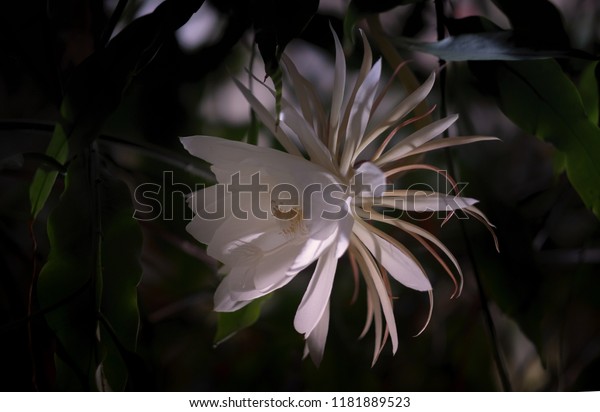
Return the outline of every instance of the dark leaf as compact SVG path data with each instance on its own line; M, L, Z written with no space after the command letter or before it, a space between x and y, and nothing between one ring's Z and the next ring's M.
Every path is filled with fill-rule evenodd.
M217 314L218 318L217 331L214 340L215 346L222 343L234 335L240 330L250 326L256 322L259 319L262 305L267 297L264 298L256 299L249 304L234 312L221 312Z
M319 4L319 0L295 0L283 2L268 0L255 0L253 7L253 15L255 35L255 40L257 44L265 65L266 72L270 77L279 69L279 60L287 44L301 33L317 11Z
M600 99L599 88L600 84L598 81L597 74L600 73L597 62L595 62L588 65L582 73L578 85L578 89L582 99L583 104L588 115L589 120L595 124L599 124L599 97Z
M74 153L85 147L93 140L108 116L115 110L132 78L142 70L154 59L166 37L185 23L194 12L203 4L204 0L181 2L174 0L167 0L159 5L153 12L137 19L128 26L105 47L95 52L78 67L69 81L66 94L61 105L61 119L57 124L46 154L56 159L59 163L64 164L69 156L69 152ZM57 176L56 171L46 172L40 169L35 175L30 188L31 211L34 218L41 211L51 191Z
M87 152L73 160L68 171L65 190L59 203L50 216L48 223L50 250L48 260L41 271L38 284L38 299L41 307L48 311L46 318L58 341L60 349L56 363L58 388L74 390L106 389L104 383L114 390L124 390L128 374L127 366L121 354L122 350L135 351L138 327L137 286L141 276L139 257L141 246L141 231L132 217L133 213L128 187L108 176L97 173L95 154ZM111 334L106 329L106 324L100 325L98 321L100 314L109 323Z
M552 60L530 62L503 62L473 63L471 67L476 75L492 89L498 100L499 107L509 118L524 130L554 145L559 152L564 156L567 176L587 207L600 218L600 130L596 124L590 121L582 104L581 98L575 86L563 72L558 64Z
M563 25L563 20L560 12L549 0L528 0L526 8L521 0L493 0L500 10L504 12L508 18L515 32L517 45L522 42L536 48L556 48L558 49L569 48L569 39Z

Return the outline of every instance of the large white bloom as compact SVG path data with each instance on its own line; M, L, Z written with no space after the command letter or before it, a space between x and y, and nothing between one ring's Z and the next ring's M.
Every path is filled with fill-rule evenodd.
M336 48L335 78L329 113L325 111L315 89L285 55L283 61L298 102L298 108L283 97L280 120L256 99L248 88L237 82L238 86L260 119L287 152L209 136L182 137L182 143L190 153L209 162L219 184L194 193L188 201L197 214L186 228L196 239L207 245L207 253L224 264L227 273L214 294L215 311L235 311L252 301L286 285L301 271L316 261L314 272L296 313L293 327L305 336L307 352L318 365L322 358L329 325L329 302L338 259L347 251L357 279L361 273L367 288L367 317L363 336L374 323L376 341L374 363L389 335L394 353L398 345L388 274L406 287L431 294L432 287L420 263L404 245L370 222L383 222L394 226L413 236L435 257L454 280L457 294L462 286L462 273L456 258L434 235L407 220L390 218L378 212L379 206L417 212L444 211L450 216L458 208L489 225L484 215L473 206L477 200L431 191L391 190L383 185L393 176L416 169L440 171L429 165L402 162L408 157L444 147L492 139L478 136L435 139L456 121L457 115L448 116L416 131L388 148L391 139L401 127L415 121L406 117L429 93L434 83L433 74L415 91L381 117L376 111L386 90L380 91L381 61L372 64L371 50L363 34L365 53L358 77L352 88L346 88L346 63L339 40L334 35ZM207 211L223 211L223 214L208 216Z

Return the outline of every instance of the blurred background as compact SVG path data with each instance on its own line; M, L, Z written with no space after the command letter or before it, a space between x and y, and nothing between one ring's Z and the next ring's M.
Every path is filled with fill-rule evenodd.
M600 187L598 156L598 72L595 59L600 50L600 4L593 0L535 0L530 13L517 7L515 1L458 0L448 1L388 0L375 7L362 0L290 1L285 7L273 1L30 0L0 5L0 309L0 390L17 390L310 391L578 391L600 389L600 230L589 200ZM462 296L450 300L454 286L434 259L401 233L395 233L423 263L434 284L435 307L426 332L414 338L427 319L428 296L394 285L394 308L401 342L394 356L389 343L373 367L373 330L359 341L367 310L363 284L356 302L351 304L354 287L349 261L341 259L332 295L330 328L323 362L319 367L302 358L304 341L293 329L293 318L311 274L311 268L261 304L260 316L226 326L212 310L212 295L219 281L216 264L184 229L190 215L183 197L196 185L213 181L207 165L184 152L178 136L205 134L240 140L259 130L232 78L248 83L248 68L260 79L276 71L280 49L290 56L327 102L333 78L334 48L329 25L343 38L350 69L357 72L363 55L359 42L353 43L357 28L364 29L378 58L387 43L421 82L440 66L437 56L401 46L401 39L434 42L439 39L440 16L447 18L445 36L467 31L479 16L505 30L514 29L516 40L545 58L547 50L563 50L556 61L534 60L515 68L527 73L556 68L562 77L549 96L576 96L589 121L591 141L579 180L564 171L578 163L563 135L556 137L527 124L542 104L524 100L501 75L504 62L449 61L427 103L461 117L451 134L498 136L502 142L486 142L432 154L426 161L445 169L451 167L456 180L469 183L462 194L480 200L479 207L496 227L500 252L483 225L471 220L427 221L422 225L444 241L461 263L466 277ZM47 146L63 138L72 153L93 159L93 181L104 180L100 211L85 205L98 192L75 191L83 169ZM32 209L31 197L38 168L57 175L45 201ZM82 239L75 236L96 213L116 231ZM151 183L151 197L162 209L161 219L151 219L135 188ZM98 243L102 243L102 268L115 276L89 280L85 264L98 264ZM272 110L276 110L268 92L254 84L257 95ZM383 52L384 73L389 79L396 64ZM389 92L395 99L406 93L406 86L397 81ZM435 181L435 176L414 176L402 183ZM110 343L81 341L81 335L101 336ZM507 108L513 91L522 108ZM258 136L260 144L270 144L270 137L261 130ZM384 40L377 37L374 19L381 22ZM97 310L80 310L92 298ZM549 117L566 118L572 114L560 111ZM82 258L91 250L95 259Z

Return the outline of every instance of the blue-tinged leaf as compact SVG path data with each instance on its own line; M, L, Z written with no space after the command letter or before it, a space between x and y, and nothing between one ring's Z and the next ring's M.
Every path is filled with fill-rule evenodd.
M570 49L539 49L515 41L514 31L498 31L496 32L486 32L454 35L437 42L426 42L418 41L408 38L397 38L395 44L399 47L412 51L422 52L434 55L446 61L491 60L530 60L574 57L590 59L594 59L595 57L581 51Z

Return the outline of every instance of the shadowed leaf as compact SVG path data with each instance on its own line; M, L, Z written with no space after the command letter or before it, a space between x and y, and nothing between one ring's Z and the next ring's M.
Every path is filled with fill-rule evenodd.
M268 297L264 297L253 301L244 307L234 312L221 312L217 313L218 321L217 331L214 340L214 345L216 346L222 343L234 335L240 330L250 326L258 320L260 315L262 305Z
M107 118L118 106L125 91L133 78L151 62L159 51L165 39L186 22L192 14L198 10L205 0L197 0L182 2L175 0L167 0L159 5L153 12L135 20L109 42L106 48L99 49L85 60L75 71L69 80L65 96L61 104L60 119L56 127L46 153L60 163L65 164L69 157L69 153L74 154L92 142ZM58 172L40 169L36 173L30 187L31 212L34 219L43 208L54 185Z
M59 389L80 389L89 390L98 387L98 381L106 382L112 390L123 390L127 381L127 367L119 352L120 347L135 352L139 319L137 305L137 285L141 276L139 257L141 249L141 230L133 219L129 191L125 185L106 175L96 176L93 153L75 158L68 171L65 190L57 206L49 217L48 230L51 249L47 262L41 270L38 285L38 298L42 308L51 309L46 316L48 324L55 333L61 349L56 362ZM97 323L100 314L109 322L113 336ZM101 364L103 379L98 379L96 374Z
M471 67L476 75L486 84L493 89L501 109L509 118L524 130L554 145L564 156L567 176L587 207L600 219L600 129L589 120L577 89L554 60L529 62L473 63Z

